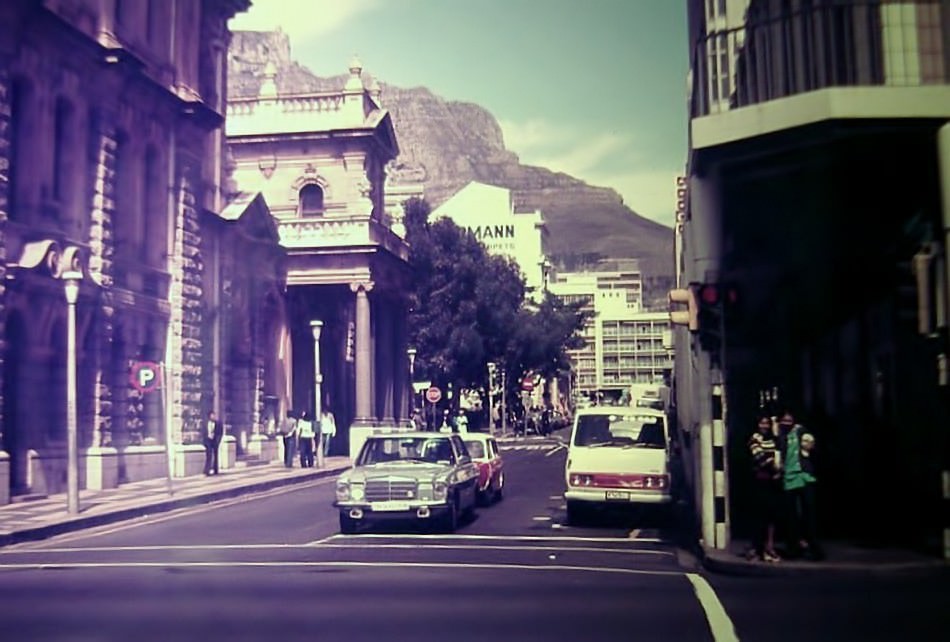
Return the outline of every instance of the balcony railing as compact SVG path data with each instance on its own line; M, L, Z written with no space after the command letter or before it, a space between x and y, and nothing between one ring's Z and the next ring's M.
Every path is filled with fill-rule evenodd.
M709 32L695 44L692 54L693 81L690 98L691 117L698 117L829 87L860 86L917 86L947 83L950 79L943 10L940 0L901 0L884 3L880 0L815 0L811 5L780 13L770 12L771 3L751 0L743 26Z

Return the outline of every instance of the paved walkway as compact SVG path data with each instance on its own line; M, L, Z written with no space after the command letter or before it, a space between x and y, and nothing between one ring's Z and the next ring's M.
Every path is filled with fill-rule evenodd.
M65 493L0 506L0 546L28 540L45 538L53 535L222 499L290 484L302 483L318 478L337 474L350 467L349 457L326 457L323 468L286 468L279 462L247 466L239 462L235 467L221 470L219 475L206 476L200 475L173 479L170 494L167 478L160 478L125 484L111 490L80 490L80 512L74 516L67 513L67 498Z

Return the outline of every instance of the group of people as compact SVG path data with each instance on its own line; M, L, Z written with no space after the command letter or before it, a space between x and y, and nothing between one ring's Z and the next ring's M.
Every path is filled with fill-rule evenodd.
M324 409L316 426L310 414L304 410L298 415L292 411L288 411L281 430L284 448L284 466L293 467L295 453L299 452L300 467L305 468L314 466L314 456L317 448L321 448L324 456L328 456L331 440L336 434L336 423L333 413L328 409Z
M792 411L786 410L776 417L763 412L758 418L756 430L747 441L752 465L752 501L754 524L752 546L746 554L751 559L760 559L767 562L779 562L783 558L805 557L814 560L823 559L823 553L817 537L815 449L815 437L796 421ZM777 531L784 536L786 545L780 556L776 549L775 544Z

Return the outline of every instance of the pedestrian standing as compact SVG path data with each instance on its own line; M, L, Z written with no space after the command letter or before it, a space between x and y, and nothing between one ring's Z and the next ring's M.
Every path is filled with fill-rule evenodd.
M204 475L206 476L219 474L219 447L223 437L223 424L218 420L214 411L209 411L203 432L203 441L205 449L205 455Z
M777 562L781 559L774 548L775 530L781 511L783 498L781 480L782 474L781 459L774 431L775 426L772 418L763 413L758 419L756 429L748 441L748 446L752 464L751 492L752 498L753 532L752 547L747 556L769 562Z
M302 468L314 467L314 439L315 435L314 426L307 412L302 412L299 420L297 424L298 432L298 443L300 455L300 463Z
M336 428L335 417L325 404L320 422L321 439L322 441L323 455L327 456L329 452L330 441L336 434Z
M801 424L796 423L793 412L786 410L781 416L779 423L779 442L783 460L783 473L782 482L785 499L787 556L793 558L802 556L816 561L824 558L817 536L816 476L813 456L815 439Z
M463 409L460 408L456 420L456 431L460 434L468 434L468 419Z
M284 448L284 466L292 469L294 457L296 450L298 428L296 418L293 411L288 410L282 428L282 436Z

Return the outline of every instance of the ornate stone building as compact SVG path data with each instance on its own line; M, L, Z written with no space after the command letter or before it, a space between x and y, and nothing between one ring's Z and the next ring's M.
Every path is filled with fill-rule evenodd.
M386 214L386 166L399 152L390 114L381 105L377 86L364 86L360 62L353 60L345 86L335 91L301 93L288 88L278 91L278 69L271 60L251 82L235 82L228 102L227 138L234 165L233 178L241 189L263 192L277 221L281 243L287 251L288 313L292 380L291 410L311 412L328 404L336 416L339 432L330 453L346 453L352 426L365 427L408 420L408 360L406 349L408 246L394 230L399 224ZM322 330L316 347L310 321L322 321ZM242 52L237 32L232 57ZM315 367L315 353L319 354L319 368Z
M277 344L283 305L283 255L268 208L259 197L226 207L221 188L229 18L250 6L248 0L8 0L0 4L0 322L2 445L0 456L0 496L62 491L66 478L67 310L62 274L77 269L81 275L76 316L77 402L80 487L94 488L165 474L165 443L169 444L177 475L200 471L200 445L195 445L200 416L215 408L231 433L260 431L265 397L280 388ZM166 376L158 389L134 385L131 369L141 362L164 364Z

